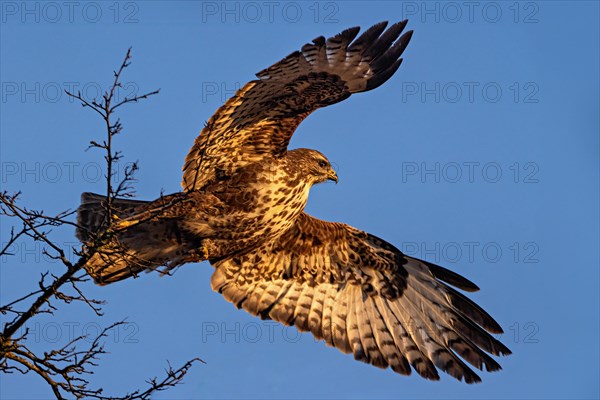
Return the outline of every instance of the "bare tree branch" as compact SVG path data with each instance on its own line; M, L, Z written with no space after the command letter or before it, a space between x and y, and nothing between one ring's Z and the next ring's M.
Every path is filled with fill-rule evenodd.
M21 193L0 192L0 216L14 222L8 240L0 250L0 257L12 256L11 249L19 240L31 240L44 243L43 254L52 260L58 260L65 270L42 273L38 283L38 288L0 307L0 314L14 314L14 319L5 323L0 334L0 373L35 374L47 383L56 398L61 399L68 397L100 399L149 399L153 393L178 385L194 363L202 360L194 358L175 370L169 363L163 378L150 378L146 390L138 389L119 397L105 396L102 388L93 388L88 380L93 368L98 366L99 358L106 353L103 341L109 331L127 323L122 321L111 324L102 330L96 337L78 336L64 346L46 351L42 354L36 353L25 344L30 333L26 325L35 316L45 313L53 313L58 310L56 303L68 304L79 302L86 304L97 317L101 317L104 301L88 297L79 285L89 280L83 268L90 259L111 243L114 235L155 217L174 205L174 201L167 202L132 221L113 219L113 202L116 197L132 197L134 177L138 167L137 162L125 168L124 176L117 185L113 187L114 164L122 158L122 152L113 150L113 137L122 132L123 127L119 119L114 120L114 111L125 105L137 102L159 93L159 90L117 101L115 97L117 89L122 87L120 80L122 73L131 64L131 49L128 50L118 70L113 72L113 81L110 89L103 94L101 100L86 100L80 93L74 94L66 91L67 95L77 99L84 108L90 108L103 118L105 129L106 139L100 142L92 140L89 147L103 150L106 164L106 183L105 222L100 231L89 234L90 238L81 249L72 248L67 252L52 239L52 230L67 226L84 229L68 219L76 212L69 210L50 216L39 210L32 210L20 205ZM79 257L73 262L66 256L72 254ZM82 346L84 339L91 340L90 346Z

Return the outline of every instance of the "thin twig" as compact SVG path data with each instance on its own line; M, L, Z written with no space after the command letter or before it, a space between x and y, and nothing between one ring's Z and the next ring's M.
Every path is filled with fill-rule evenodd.
M26 346L29 330L25 326L34 316L44 313L53 313L58 309L51 301L58 300L67 304L77 301L85 303L98 316L102 315L101 306L103 301L89 298L77 284L87 281L85 274L78 275L90 260L113 243L115 235L140 223L158 216L168 208L173 207L181 200L176 196L158 207L138 216L135 222L128 224L116 224L112 217L114 200L118 197L132 197L134 175L138 169L137 162L125 169L125 175L115 188L112 182L114 176L113 165L122 158L122 153L113 149L113 137L121 132L123 127L119 119L113 123L114 112L123 105L141 100L159 93L158 90L125 99L114 104L116 89L122 87L120 79L123 72L131 63L131 49L129 49L118 70L113 73L114 77L110 90L104 93L101 100L87 101L80 93L74 94L66 91L67 95L77 99L84 108L90 108L100 115L105 123L106 139L102 141L90 141L90 147L103 150L106 163L106 181L105 222L99 232L89 232L89 239L81 250L71 249L78 258L76 262L71 262L62 248L51 239L52 228L74 225L80 232L86 232L84 227L68 220L76 211L67 210L54 216L45 215L43 211L31 210L18 204L20 192L14 194L0 193L0 216L16 219L19 229L11 228L10 238L0 251L0 256L11 256L10 249L19 240L28 238L45 243L43 254L62 263L66 270L61 273L43 272L38 283L39 288L1 307L0 314L15 313L14 319L4 325L0 337L0 372L8 374L18 372L23 374L34 373L43 379L49 386L57 400L69 397L108 400L124 399L133 400L141 399L146 400L154 393L179 384L194 363L201 360L194 358L175 370L169 363L164 379L153 378L147 381L150 386L144 390L139 389L120 397L106 397L102 388L94 389L84 377L92 373L92 368L98 365L98 357L106 353L102 340L110 330L126 322L122 321L109 326L93 339L89 347L81 349L82 339L89 339L86 335L75 338L62 347L37 354ZM35 298L24 311L15 309L18 304L22 304L31 298ZM68 282L72 290L71 294L61 291Z

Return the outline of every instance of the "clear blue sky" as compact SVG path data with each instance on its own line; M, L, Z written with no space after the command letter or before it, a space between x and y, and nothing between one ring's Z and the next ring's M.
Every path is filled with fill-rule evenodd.
M396 374L359 363L307 335L250 317L210 290L211 267L206 263L185 266L168 279L152 275L102 288L87 284L87 292L108 302L100 319L81 306L63 306L55 317L42 316L31 322L33 348L44 349L125 317L132 325L110 335L105 356L91 379L114 395L143 385L145 379L161 372L168 358L175 366L197 355L208 363L194 367L183 385L155 397L166 398L598 398L599 320L599 92L598 2L476 2L470 7L461 2L276 2L272 3L173 2L75 3L5 2L1 3L1 189L22 192L27 205L54 212L78 206L80 192L105 190L98 174L102 155L85 149L89 140L102 138L102 125L93 113L74 104L59 90L73 88L91 97L100 87L105 89L128 46L133 46L133 63L124 76L126 94L161 88L161 94L120 114L126 130L116 141L129 161L140 160L138 196L147 200L179 189L183 159L204 122L231 92L260 71L319 35L332 35L351 26L368 26L379 21L409 19L409 28L416 30L398 73L381 87L314 113L299 129L290 146L318 148L336 164L341 182L313 188L307 211L323 219L343 221L387 239L407 253L437 262L474 280L483 290L471 296L495 317L507 331L501 338L515 354L501 359L503 372L482 375L484 383L470 387L445 376L437 383ZM16 249L18 260L1 260L1 299L4 303L35 287L39 272L59 267L43 258L41 248L29 243ZM1 376L0 398L47 398L52 394L38 376ZM55 239L67 248L75 241L72 229L57 230ZM3 235L10 227L2 220Z

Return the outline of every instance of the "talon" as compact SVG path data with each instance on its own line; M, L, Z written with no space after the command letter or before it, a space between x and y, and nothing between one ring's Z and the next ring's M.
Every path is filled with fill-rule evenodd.
M115 214L112 214L112 216L113 220L118 221L121 219Z

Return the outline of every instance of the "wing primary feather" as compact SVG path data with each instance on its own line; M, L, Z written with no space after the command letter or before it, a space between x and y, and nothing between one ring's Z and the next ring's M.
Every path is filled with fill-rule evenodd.
M419 318L415 320L417 329L424 341L429 357L438 368L459 380L464 380L468 384L480 382L481 378L467 365L461 360L455 354L448 346L436 324L431 322L435 320L429 315L432 306L428 303L418 302L414 299L410 289L406 289L402 305L410 309L412 315L419 316Z
M434 277L449 284L458 288L465 291L472 292L479 291L480 289L476 284L464 277L454 272L442 267L424 260L419 260L429 268Z
M467 338L462 335L458 332L449 329L445 334L447 345L461 357L477 368L483 371L483 364L485 367L486 371L491 372L501 370L501 366L493 359Z
M476 344L481 348L490 353L497 356L502 355L508 355L512 354L511 350L509 349L503 344L492 336L482 328L468 319L460 315L456 315L454 320L452 321L452 325L456 332L460 332Z
M398 69L402 63L403 59L399 59L386 69L386 70L379 72L367 81L366 90L370 90L374 89L378 87L388 80Z
M371 47L367 50L367 55L374 58L386 51L399 36L407 24L408 20L403 20L392 25L386 30L383 33Z
M400 57L406 48L412 36L413 32L412 30L407 32L391 47L383 53L377 53L377 58L375 58L371 65L371 68L375 74L376 73L387 68Z
M455 306L458 309L462 311L470 318L489 332L501 334L503 330L499 324L484 310L474 302L455 290L447 286L446 285L447 294L451 304Z
M434 280L429 274L425 275L424 273L414 272L413 288L428 301L440 304L443 303L453 311L466 317L480 325L491 333L502 333L499 324L486 312L480 307L460 293L440 281Z
M327 54L329 62L331 66L338 64L342 64L346 57L346 51L349 44L357 35L360 30L360 27L354 27L345 30L339 34L332 37L327 40L326 45Z
M471 340L484 350L495 355L510 354L510 350L505 346L494 338L480 326L464 315L462 311L447 301L439 291L439 289L425 286L418 278L411 281L411 289L424 300L421 304L427 304L438 307L438 313L440 320L445 320L452 329L454 331L460 334L463 338ZM446 310L443 309L439 301L445 301Z
M352 52L353 51L360 51L361 54L364 54L372 44L381 34L385 29L388 23L387 21L382 21L372 26L363 32L350 46L348 50Z

